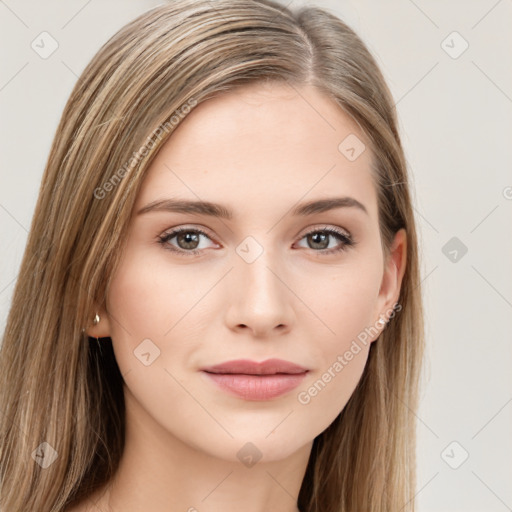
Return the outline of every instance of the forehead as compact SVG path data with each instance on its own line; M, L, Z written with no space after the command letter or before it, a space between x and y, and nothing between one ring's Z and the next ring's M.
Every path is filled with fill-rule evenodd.
M235 213L256 215L273 207L290 207L297 202L332 196L351 196L365 205L371 216L376 216L376 193L370 169L372 157L370 149L358 125L331 99L313 87L299 87L286 84L254 84L220 95L201 103L192 110L162 147L148 170L136 202L137 209L152 201L172 197L218 202L228 205Z

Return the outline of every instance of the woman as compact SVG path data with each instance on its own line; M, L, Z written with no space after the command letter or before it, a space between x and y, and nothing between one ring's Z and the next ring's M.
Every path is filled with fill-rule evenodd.
M372 56L355 33L335 16L314 6L292 11L269 0L182 0L152 9L121 29L98 52L79 79L64 110L48 160L7 323L0 356L1 404L1 511L214 511L408 511L414 509L415 465L414 417L423 344L423 323L417 241L406 168L392 97Z

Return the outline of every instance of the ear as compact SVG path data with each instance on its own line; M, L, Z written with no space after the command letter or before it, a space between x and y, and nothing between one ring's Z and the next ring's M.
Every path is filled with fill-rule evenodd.
M104 308L97 308L96 311L99 317L99 322L96 324L94 324L94 315L91 319L88 325L86 326L85 331L88 336L95 338L110 337L111 328L109 316Z
M385 262L384 271L377 301L377 308L375 321L375 325L379 330L378 334L371 341L375 341L389 319L390 315L398 301L403 277L405 272L407 253L407 238L405 229L402 228L396 233L387 258Z

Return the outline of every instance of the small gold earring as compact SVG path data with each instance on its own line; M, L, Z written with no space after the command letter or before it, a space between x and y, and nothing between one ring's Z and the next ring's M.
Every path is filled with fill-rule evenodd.
M94 318L93 321L93 325L97 325L100 321L100 318L98 314L96 313Z

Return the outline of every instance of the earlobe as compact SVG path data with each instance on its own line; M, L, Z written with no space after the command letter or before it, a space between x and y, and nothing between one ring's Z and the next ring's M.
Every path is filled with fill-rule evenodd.
M98 310L95 314L90 324L82 330L90 337L97 338L110 336L110 329L108 317L105 310Z

